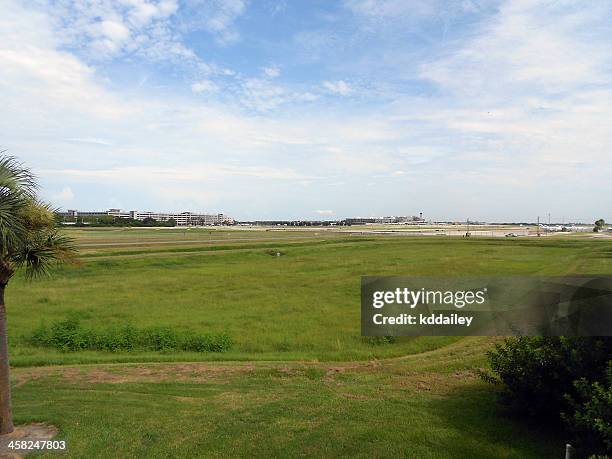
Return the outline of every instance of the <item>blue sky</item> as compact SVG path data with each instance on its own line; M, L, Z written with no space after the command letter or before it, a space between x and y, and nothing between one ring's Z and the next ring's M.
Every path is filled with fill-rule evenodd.
M553 220L612 220L610 184L612 133L612 6L609 1L349 0L345 1L141 0L36 0L28 2L0 0L0 146L29 164L40 177L42 196L62 208L221 211L240 219L305 218L423 214L433 219L531 220L551 213Z

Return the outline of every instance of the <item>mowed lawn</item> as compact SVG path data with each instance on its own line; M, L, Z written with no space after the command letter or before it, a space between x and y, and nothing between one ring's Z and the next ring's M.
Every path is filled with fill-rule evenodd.
M68 457L415 457L419 458L562 457L563 439L550 432L509 419L499 413L495 403L495 389L479 380L477 370L486 366L486 354L494 338L420 338L400 340L394 344L374 345L360 337L359 291L360 275L589 274L612 273L612 243L585 239L467 239L440 237L362 236L322 232L243 232L111 231L73 232L82 248L83 265L62 269L51 279L30 283L19 277L11 282L7 294L15 422L47 422L59 427L58 438L69 442ZM225 353L62 352L28 345L25 338L43 321L50 322L74 316L95 329L128 322L138 327L161 325L200 332L226 332L234 339L234 349Z
M40 421L51 423L61 428L57 438L68 441L68 457L87 458L303 457L512 458L521 459L563 457L563 439L537 426L528 426L502 416L497 410L492 389L478 379L474 370L484 365L483 352L491 346L491 339L466 338L447 347L394 360L361 362L295 363L178 363L21 368L15 369L14 410L16 420L21 423Z

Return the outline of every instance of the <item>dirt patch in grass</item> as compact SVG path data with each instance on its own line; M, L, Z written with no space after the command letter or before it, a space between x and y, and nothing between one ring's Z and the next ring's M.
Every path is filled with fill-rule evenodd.
M327 365L322 367L325 371L322 381L328 384L334 384L337 386L342 386L343 384L337 381L337 378L346 374L357 373L379 373L385 371L385 365L380 361L371 361L367 362L354 362L341 364L335 363L331 366Z
M392 387L399 389L403 389L414 390L420 392L431 392L439 394L447 393L462 383L472 383L479 378L475 370L463 370L450 373L437 373L433 372L421 373L407 373L403 375L394 375Z
M333 380L335 375L351 372L368 372L381 368L380 362L368 362L339 364L335 363L331 366L324 364L304 364L297 363L293 365L269 363L263 364L239 364L223 365L212 363L172 363L166 364L134 365L125 366L121 365L97 366L89 368L85 367L74 367L58 370L62 377L72 382L105 383L156 382L166 381L203 382L207 381L222 382L231 376L240 375L252 375L259 372L271 372L271 377L282 378L303 377L308 375L311 370L321 369L322 380ZM34 379L37 375L33 372L30 377Z
M91 369L82 370L78 373L71 371L64 371L63 376L72 381L82 381L90 383L129 383L170 381L203 382L241 373L249 373L253 371L253 367L247 365L243 366L217 366L209 364L195 363L188 364L146 365L142 366L100 367L95 367Z
M18 388L31 381L34 381L50 374L50 372L40 371L34 372L25 372L13 373L13 388Z
M129 383L175 381L200 382L215 380L222 381L225 377L238 374L247 374L255 371L255 367L249 364L237 365L222 365L211 363L173 363L169 364L117 365L105 365L70 367L38 367L14 371L13 373L14 387L19 387L29 382L48 377L59 377L69 382L102 383Z

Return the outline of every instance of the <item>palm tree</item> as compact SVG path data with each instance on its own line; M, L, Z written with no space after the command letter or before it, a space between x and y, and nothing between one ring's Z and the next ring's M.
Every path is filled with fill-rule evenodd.
M13 432L11 404L6 316L4 292L9 281L16 271L23 268L28 279L48 274L52 265L74 259L76 252L71 240L58 232L56 228L54 212L49 205L38 200L36 196L36 181L33 174L13 157L0 153L0 434Z

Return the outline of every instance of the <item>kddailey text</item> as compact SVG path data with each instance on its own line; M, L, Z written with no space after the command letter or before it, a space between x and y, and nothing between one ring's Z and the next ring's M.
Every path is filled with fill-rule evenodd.
M469 327L473 319L473 316L464 316L456 314L438 314L434 313L430 314L420 314L416 315L403 313L395 316L385 316L382 314L373 314L372 319L373 323L377 325L460 325Z

